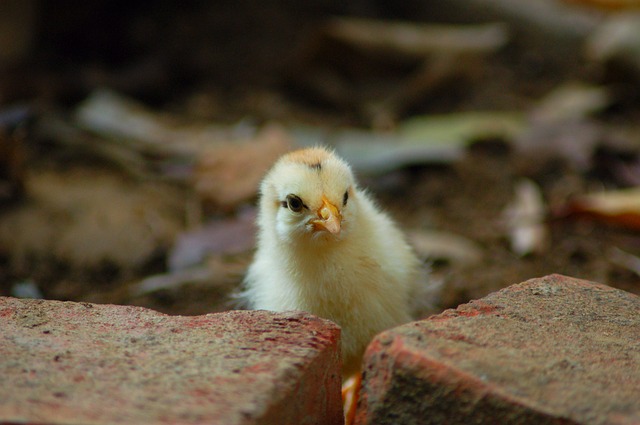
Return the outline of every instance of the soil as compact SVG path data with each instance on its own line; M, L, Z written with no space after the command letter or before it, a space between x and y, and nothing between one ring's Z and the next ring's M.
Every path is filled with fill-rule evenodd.
M174 242L181 233L192 229L193 191L187 184L131 176L118 166L81 151L51 142L52 136L31 133L20 144L24 161L5 156L1 166L3 173L18 161L20 172L6 179L19 181L15 194L0 199L0 295L15 295L16 284L33 284L45 298L106 303L137 304L173 314L200 314L227 309L234 305L229 295L236 289L251 258L251 250L211 258L206 264L215 276L208 280L191 279L181 285L137 295L130 289L149 276L165 273ZM618 250L633 254L640 254L640 230L564 214L561 208L568 197L589 192L593 187L625 187L602 162L601 158L635 163L640 153L638 146L621 152L604 149L594 152L587 167L580 168L556 157L537 158L535 167L523 167L528 159L507 140L484 140L471 144L461 158L450 163L415 166L362 180L383 206L405 229L433 229L464 237L481 247L481 261L463 265L445 258L431 259L432 280L443 286L435 306L426 314L475 299L514 283L554 273L592 280L640 294L640 276L636 270L615 260ZM223 81L219 73L203 77L214 57L193 58L181 68L180 78L168 76L154 93L152 86L137 91L124 84L121 90L159 109L190 118L230 124L249 117L257 122L301 123L329 129L347 125L368 129L371 123L357 106L331 104L313 97L294 84L283 84L263 52L255 63L269 62L268 78L246 77L251 84ZM427 98L402 113L401 119L420 113L465 111L480 107L526 110L551 88L570 78L584 78L592 83L619 82L616 76L588 75L580 65L559 74L543 68L535 75L518 61L522 52L510 49L484 65L480 72L461 86L448 82L436 87ZM27 98L31 104L46 104L37 115L67 113L91 89L68 82L91 71L104 77L97 80L114 83L122 74L115 73L113 66L96 64L93 57L69 53L77 70L61 69L45 61L34 74L25 75L25 88L12 91L12 104ZM526 178L538 183L548 207L545 223L550 237L541 251L520 257L511 250L503 212L513 202L516 185ZM595 119L609 128L633 129L640 111L625 92ZM248 204L231 211L206 211L204 221L225 220ZM4 72L3 86L16 79L21 69ZM43 94L35 90L44 83L53 86ZM7 135L3 144L20 143ZM284 43L285 36L264 42ZM237 39L244 48L248 42L246 37ZM186 76L195 76L193 81L185 85ZM261 51L252 45L249 54ZM296 16L280 17L292 21Z

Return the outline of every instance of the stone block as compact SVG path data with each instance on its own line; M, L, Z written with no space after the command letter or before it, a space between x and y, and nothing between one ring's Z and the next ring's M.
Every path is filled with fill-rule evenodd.
M225 424L342 424L339 328L331 322L300 312L276 313L261 311L237 311L199 316L170 316L139 307L5 298L0 297L0 424Z
M603 285L558 275L552 275L511 286L481 299L418 322L407 324L380 334L369 346L365 356L363 388L355 422L360 425L467 424L640 424L640 297Z

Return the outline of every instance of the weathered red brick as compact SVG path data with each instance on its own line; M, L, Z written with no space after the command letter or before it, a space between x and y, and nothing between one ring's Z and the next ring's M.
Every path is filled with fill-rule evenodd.
M330 322L304 313L272 313L261 311L239 311L190 317L170 316L138 307L0 298L0 423L81 424L342 424L339 328Z
M518 284L423 321L411 323L383 333L372 342L365 355L365 374L356 423L381 425L446 424L640 424L640 297L603 285L557 275L553 275Z

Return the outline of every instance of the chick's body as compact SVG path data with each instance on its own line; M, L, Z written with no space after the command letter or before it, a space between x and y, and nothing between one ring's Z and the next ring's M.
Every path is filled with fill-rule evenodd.
M245 294L252 308L278 311L289 310L303 310L336 322L342 329L343 372L346 376L358 370L363 352L372 337L381 331L410 320L409 301L415 286L420 263L393 222L379 210L367 194L358 188L348 165L332 153L320 148L313 148L290 153L280 158L262 182L258 221L259 230L257 252L245 280L246 289Z

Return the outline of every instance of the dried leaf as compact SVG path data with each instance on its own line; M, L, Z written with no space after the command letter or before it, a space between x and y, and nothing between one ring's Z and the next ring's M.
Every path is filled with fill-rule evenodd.
M468 239L461 236L446 232L428 231L417 229L407 231L409 241L418 255L426 260L443 259L460 266L464 266L476 264L482 260L483 254L482 248L476 243Z
M289 135L283 128L277 125L269 125L260 131L253 139L240 143L226 143L210 148L200 156L194 175L194 181L195 190L205 202L210 202L217 207L226 210L232 209L239 204L252 198L256 195L259 183L266 172L280 156L290 150L292 145Z
M515 196L511 204L506 208L504 215L509 233L509 237L512 251L521 256L527 255L533 253L539 253L543 251L547 244L548 236L548 231L544 222L546 208L541 191L537 184L530 180L522 180L516 185L515 192Z
M453 146L444 146L420 145L405 143L400 140L392 141L376 140L372 136L368 142L361 143L352 138L342 140L336 148L337 152L347 160L360 175L379 175L409 166L439 163L449 163L461 157L463 149Z
M170 188L146 183L134 184L106 173L93 170L75 169L64 172L31 172L25 187L29 196L26 202L5 213L0 221L0 250L8 253L12 266L19 270L26 270L34 260L44 262L53 260L80 270L96 269L105 264L111 264L124 271L134 270L146 264L159 250L168 247L181 229L180 211L175 192Z
M176 125L175 119L152 111L136 101L109 90L97 90L78 106L75 113L76 122L82 128L119 143L128 145L132 149L155 155L170 156L176 155L194 159L202 150L218 140L228 137L227 132L220 127L199 125L183 126Z
M50 139L62 149L81 157L98 158L113 167L122 170L131 176L140 180L148 180L155 176L153 170L153 162L146 158L144 153L125 144L106 140L97 135L80 129L75 125L57 114L49 113L39 118L35 124L36 137L40 136L46 139Z
M439 87L451 81L458 85L477 78L479 69L484 69L485 59L505 45L508 40L507 27L501 24L465 25L432 25L418 23L343 17L331 19L310 37L294 56L290 69L290 76L292 83L322 101L356 110L376 128L393 128L397 119Z
M12 297L23 298L40 299L44 299L44 295L39 287L34 281L30 280L26 280L24 281L15 283L11 288L10 293Z
M314 127L297 126L291 129L291 134L299 146L332 145L338 154L347 160L354 170L360 175L381 175L405 167L415 165L449 163L461 157L463 153L463 146L445 145L433 140L411 141L397 133L383 133L352 129L344 129L330 132Z
M445 115L435 115L413 118L401 124L399 130L401 135L411 141L432 144L457 145L464 145L471 141L490 138L501 138L509 140L520 134L525 129L525 121L522 113L509 111L470 112Z
M394 22L355 18L333 18L325 28L325 33L336 40L340 40L361 49L378 51L383 51L415 56L424 56L437 52L461 52L494 51L503 46L507 40L507 32L505 26L498 24L488 24L472 26L435 25L418 24L407 22Z
M164 290L179 291L184 296L184 290L187 285L204 288L214 289L225 294L225 297L229 296L234 287L239 283L249 264L249 258L240 256L231 260L222 255L212 255L203 265L148 277L140 281L134 283L128 287L128 297L137 297Z
M163 290L178 289L188 284L194 284L207 283L215 279L214 271L207 267L198 267L169 273L150 276L134 284L129 287L129 296L136 297Z
M579 170L585 170L589 168L594 152L602 138L603 130L602 126L589 118L590 115L605 108L611 101L609 93L605 88L570 82L560 86L540 100L530 113L528 127L513 140L519 155L519 164L521 172L528 174L537 173L537 168L554 160L562 160Z
M576 49L583 39L591 33L598 23L602 20L601 15L592 11L569 6L558 0L447 0L446 7L438 7L438 14L442 20L459 20L462 12L466 16L482 15L484 21L497 22L502 22L521 35L518 39L518 45L529 54L546 55L558 58L558 55L565 55L565 59L572 60L577 56L571 49ZM432 9L428 6L424 6L427 11ZM431 4L424 1L423 5Z
M640 276L640 257L629 253L618 248L613 248L609 254L609 258L611 262L628 270Z
M636 71L640 73L640 14L634 14L628 13L626 14L613 15L597 28L587 41L586 48L587 56L596 61L600 62L619 61L628 65L635 67Z
M562 160L576 169L584 171L590 168L594 152L602 138L603 130L602 126L592 121L584 120L532 124L530 128L515 139L516 149L518 153L517 164L521 172L527 174L533 174L541 167L555 160Z
M636 229L640 229L640 188L632 188L585 195L576 198L570 202L567 211L574 214L585 215L608 222Z
M540 100L531 113L531 121L548 123L555 122L562 122L584 118L594 113L602 110L611 103L609 91L603 87L592 86L576 82L570 82L563 84L556 88L550 93Z
M174 246L169 253L168 264L169 270L174 272L186 269L201 264L208 255L232 255L248 251L255 245L255 232L254 223L256 214L254 209L242 213L240 217L214 221L197 229L184 233L178 237Z
M609 10L632 9L640 9L640 0L564 0L570 3L574 3L589 6L593 6L604 9Z
M461 157L464 152L468 142L479 139L497 137L511 138L520 133L525 125L522 114L515 112L475 112L446 115L426 116L411 119L401 124L397 132L385 133L349 129L329 132L307 127L295 127L291 132L297 143L304 146L311 146L319 144L332 144L337 152L347 160L359 174L370 175L380 175L406 166L436 163L449 163Z

